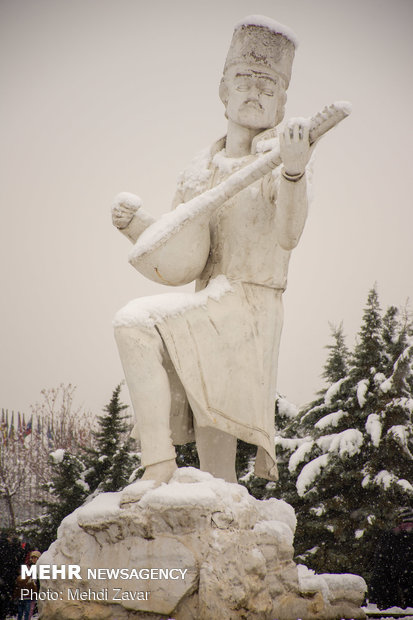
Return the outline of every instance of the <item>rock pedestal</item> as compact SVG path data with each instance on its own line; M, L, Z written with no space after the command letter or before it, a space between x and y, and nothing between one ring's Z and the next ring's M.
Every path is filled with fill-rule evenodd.
M169 484L154 488L151 481L133 483L121 493L103 493L67 517L60 526L57 540L40 559L40 564L79 566L78 578L64 579L58 574L56 579L42 581L41 618L47 620L190 620L233 620L237 619L266 620L327 620L366 617L360 608L366 587L362 578L354 575L319 575L293 562L293 539L296 522L293 508L284 501L273 499L259 501L250 496L244 487L215 479L211 475L192 468L183 468L176 472Z

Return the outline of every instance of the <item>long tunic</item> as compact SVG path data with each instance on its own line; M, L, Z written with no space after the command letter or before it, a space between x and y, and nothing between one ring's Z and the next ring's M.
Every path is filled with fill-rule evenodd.
M167 302L162 316L154 307L153 322L165 343L171 362L169 372L172 390L171 426L174 443L178 444L193 440L192 412L199 425L220 429L258 447L255 474L274 481L278 478L274 442L274 403L279 345L283 319L282 294L286 286L290 252L280 246L275 218L277 191L277 173L270 173L229 200L215 212L210 221L211 248L208 260L196 286L196 292L187 294L188 299L203 295L202 303L182 303L182 311L173 303L169 312ZM235 159L225 158L225 139L220 140L195 160L180 177L175 205L187 201L225 179L229 174L253 161L258 155L255 151L259 136L253 142L251 156ZM214 284L219 281L222 285L223 276L229 285L221 295L214 295ZM121 311L116 324L124 324ZM170 294L161 296L167 301Z

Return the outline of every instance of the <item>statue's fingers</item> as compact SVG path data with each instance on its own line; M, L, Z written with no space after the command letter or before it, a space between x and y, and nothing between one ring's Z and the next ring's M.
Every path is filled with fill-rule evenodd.
M134 206L122 203L119 206L121 212L128 213L135 213L137 209Z
M284 141L284 145L287 146L291 144L291 132L289 127L286 127L283 133Z
M307 145L309 145L309 133L310 129L308 125L303 125L303 129L302 138L303 142Z
M118 222L121 223L126 221L128 219L124 216L120 215L114 215L113 220L114 222Z

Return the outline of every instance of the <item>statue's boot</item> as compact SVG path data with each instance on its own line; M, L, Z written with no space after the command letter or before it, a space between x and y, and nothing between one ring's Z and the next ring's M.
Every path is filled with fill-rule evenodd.
M148 492L156 488L170 479L177 468L175 459L169 460L147 466L144 474L141 479L125 487L121 493L120 500L120 507L125 508L135 503L139 502L142 497Z

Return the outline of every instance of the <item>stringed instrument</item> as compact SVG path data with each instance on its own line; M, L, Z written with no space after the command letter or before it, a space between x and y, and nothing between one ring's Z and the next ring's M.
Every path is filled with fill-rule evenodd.
M273 149L260 155L254 162L235 172L222 182L185 203L180 204L176 209L162 216L142 233L135 244L128 261L142 274L153 281L174 286L186 284L198 278L204 269L210 251L209 220L214 211L235 195L270 172L281 164L279 144ZM309 119L309 141L311 145L328 131L349 115L352 107L346 102L334 102Z

